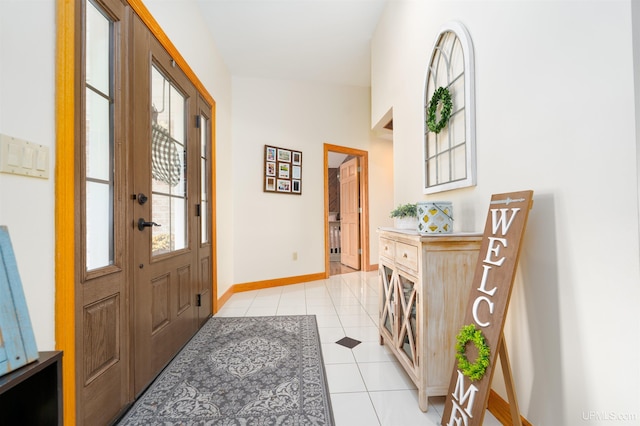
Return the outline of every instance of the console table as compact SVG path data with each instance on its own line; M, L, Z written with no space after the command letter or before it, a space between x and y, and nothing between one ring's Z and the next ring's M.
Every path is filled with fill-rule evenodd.
M39 352L38 360L0 377L0 425L62 425L62 351L52 351L50 352Z
M482 234L436 234L425 236L415 231L379 228L379 322L380 344L386 344L396 357L418 389L419 404L421 411L428 411L428 396L441 396L447 393L455 356L455 339L464 319L464 314L477 262L482 238Z

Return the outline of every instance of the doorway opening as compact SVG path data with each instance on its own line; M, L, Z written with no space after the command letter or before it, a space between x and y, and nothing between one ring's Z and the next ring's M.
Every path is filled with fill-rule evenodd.
M324 178L325 200L324 205L325 235L325 277L350 272L371 270L369 255L369 222L368 199L368 151L328 144L324 144ZM340 170L343 165L342 176Z

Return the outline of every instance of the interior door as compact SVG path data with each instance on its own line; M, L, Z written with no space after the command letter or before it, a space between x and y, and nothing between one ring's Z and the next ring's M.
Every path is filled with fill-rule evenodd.
M197 92L189 80L142 22L135 17L133 32L133 170L133 209L133 251L133 292L134 392L138 396L197 330L198 246L198 227L196 203L198 196L198 136L196 118Z
M341 164L340 169L340 207L341 229L341 263L357 270L360 270L360 228L359 183L358 156Z

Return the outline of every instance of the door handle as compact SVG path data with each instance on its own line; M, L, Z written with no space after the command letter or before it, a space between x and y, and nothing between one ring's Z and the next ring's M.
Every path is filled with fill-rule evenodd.
M141 231L143 231L145 227L160 226L162 226L160 224L153 222L148 222L143 219L144 218L139 218L137 224L138 229Z

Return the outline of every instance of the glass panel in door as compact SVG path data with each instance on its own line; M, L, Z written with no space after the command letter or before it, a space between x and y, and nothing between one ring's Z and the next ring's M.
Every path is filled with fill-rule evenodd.
M400 326L399 343L402 350L411 362L415 364L416 360L416 340L417 342L416 327L417 297L416 287L414 281L399 274L398 278L399 286L399 307L398 314Z
M396 299L393 283L393 269L383 265L380 270L382 287L381 292L382 295L381 300L382 305L380 310L381 314L380 321L386 331L392 336L394 336L395 309Z
M208 225L209 217L209 188L210 176L208 172L210 160L209 159L209 145L208 141L210 136L208 132L209 126L209 120L204 115L200 115L200 126L201 130L200 135L200 192L200 219L201 227L200 234L201 244L209 243L209 230Z
M187 186L186 182L187 166L186 162L187 154L185 128L185 98L176 88L154 65L152 71L152 142L151 153L152 175L152 222L158 226L152 226L152 255L155 256L186 248L188 243L187 232Z
M85 201L86 236L85 247L86 262L85 269L89 271L114 264L114 208L113 195L114 191L113 130L113 70L110 47L113 42L113 22L94 6L87 8L86 17L85 97L86 101L85 110Z

